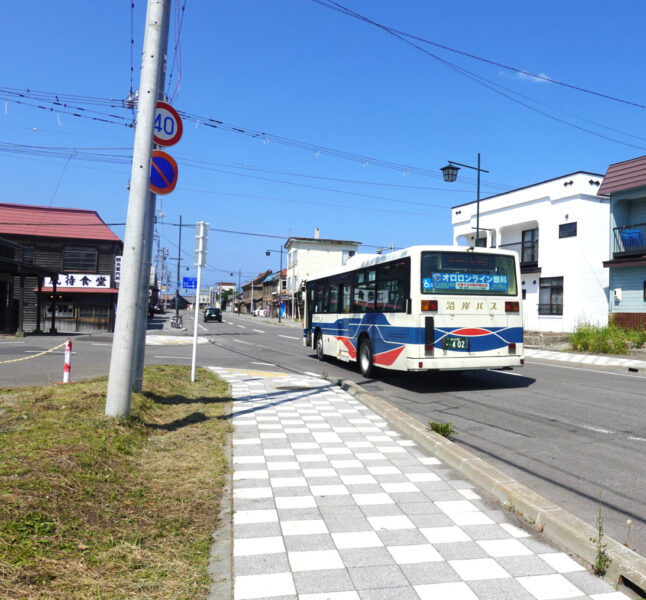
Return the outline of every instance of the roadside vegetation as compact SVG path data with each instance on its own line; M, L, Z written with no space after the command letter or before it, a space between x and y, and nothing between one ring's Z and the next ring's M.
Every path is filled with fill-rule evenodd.
M625 354L630 348L643 348L646 344L646 331L638 331L620 328L611 322L607 327L598 327L587 324L580 325L570 336L570 343L574 351L610 354Z
M145 369L144 393L132 395L131 418L118 420L104 417L107 378L66 385L0 390L0 597L4 600L45 600L67 598L76 600L205 599L211 582L206 569L228 467L226 451L231 426L225 418L231 407L227 384L206 370L198 370L195 384L191 384L189 367L156 366Z

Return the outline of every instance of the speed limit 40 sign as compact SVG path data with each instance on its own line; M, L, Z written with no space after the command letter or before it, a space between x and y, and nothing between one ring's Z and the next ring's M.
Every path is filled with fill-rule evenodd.
M176 110L169 104L159 100L156 104L156 108L153 131L153 139L156 144L163 146L171 146L177 143L181 139L183 131L182 121Z

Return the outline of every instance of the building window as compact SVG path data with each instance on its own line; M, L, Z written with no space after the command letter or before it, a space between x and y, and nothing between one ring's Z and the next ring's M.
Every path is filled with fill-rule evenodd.
M34 251L35 251L34 247L24 247L23 252L23 262L28 263L32 263L33 265L34 259Z
M538 261L538 229L527 230L522 231L521 256L521 265L536 264Z
M559 225L559 238L574 237L577 235L577 222L573 222L571 223L567 223Z
M97 252L96 248L84 247L65 247L63 250L63 270L67 272L75 272L92 273L97 271Z
M356 251L352 250L346 250L342 251L342 265L346 265L348 259L356 254Z
M540 278L538 313L541 315L563 315L563 277L555 277L551 278Z

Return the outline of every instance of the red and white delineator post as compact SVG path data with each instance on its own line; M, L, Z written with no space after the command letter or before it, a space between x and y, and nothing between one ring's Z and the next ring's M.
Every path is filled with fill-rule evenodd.
M63 382L64 384L69 382L71 367L71 363L72 345L71 338L68 338L64 350L64 367Z

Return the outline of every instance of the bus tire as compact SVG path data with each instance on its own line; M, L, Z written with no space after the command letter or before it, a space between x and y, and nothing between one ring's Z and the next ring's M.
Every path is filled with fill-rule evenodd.
M319 361L324 361L325 357L323 345L323 339L322 334L319 330L316 335L315 340L315 348L316 356Z
M360 373L366 378L371 378L374 373L374 369L373 356L371 344L369 339L365 338L360 343L358 360Z

